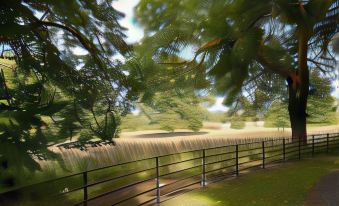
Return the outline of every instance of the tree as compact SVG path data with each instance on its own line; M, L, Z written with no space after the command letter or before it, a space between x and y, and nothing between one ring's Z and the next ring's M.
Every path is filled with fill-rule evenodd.
M133 99L133 85L121 66L121 62L112 60L112 56L118 53L129 56L131 47L124 42L123 28L118 24L118 19L123 16L111 6L112 1L71 1L65 2L19 1L1 1L1 26L8 28L0 31L0 45L2 49L1 53L10 51L17 64L17 72L25 72L30 75L34 75L37 88L49 84L61 90L64 94L73 98L78 107L77 111L83 109L87 110L96 121L82 125L92 129L94 133L104 139L111 139L116 133L107 128L117 128L118 119L120 114L127 112ZM84 55L76 55L71 48L82 48ZM104 121L100 123L97 116L104 116ZM20 107L17 105L6 105L10 107Z
M245 119L242 115L236 114L234 114L231 118L230 124L231 123L230 127L234 129L243 129L245 126Z
M228 112L228 115L231 116L241 111L241 115L245 121L257 121L262 114L263 114L264 110L265 97L260 93L262 91L256 90L253 96L254 97L252 100L251 96L245 97L244 95L240 95L237 99L235 103L233 104Z
M265 126L268 127L273 126L279 128L277 129L282 128L283 130L290 125L288 113L288 106L286 102L278 101L274 101L270 106L265 116Z
M201 103L199 97L194 96L192 93L190 94L186 91L182 93L170 91L155 94L148 104L144 104L139 106L141 108L141 112L147 116L153 124L160 124L161 128L165 130L173 132L178 126L182 128L187 128L193 131L198 131L201 129L204 116L204 111L202 108Z
M322 76L318 71L311 71L310 78L310 84L311 88L310 90L310 94L307 106L307 113L309 117L307 120L310 123L314 123L327 124L336 123L335 117L334 117L333 113L335 110L334 99L331 95L332 89L331 84L331 80L327 77Z
M204 116L204 111L202 108L201 104L209 101L208 97L205 97L202 93L196 92L196 89L203 88L210 83L205 78L204 74L194 75L190 73L180 75L176 75L179 68L168 64L157 64L149 50L148 43L142 43L134 46L134 56L128 60L125 66L129 69L129 73L133 76L137 77L139 83L139 87L142 88L139 105L143 114L144 114L150 119L151 123L160 124L163 129L173 132L177 127L177 125L197 131L202 127L202 123ZM171 61L180 63L183 59L176 55L167 55L163 56L158 56L157 59L171 59ZM200 66L197 62L195 66ZM148 41L146 38L144 41Z
M296 0L224 1L201 1L197 2L192 0L182 1L177 0L171 1L162 1L142 0L136 9L140 21L145 27L146 31L150 33L154 32L152 45L156 56L165 53L177 53L188 47L197 48L193 60L199 59L204 62L209 76L214 79L216 89L227 96L226 103L232 104L245 86L261 79L267 81L266 74L272 74L273 78L279 77L285 79L288 84L288 107L293 139L301 138L306 141L306 108L309 91L309 64L324 72L330 72L334 67L335 58L331 54L329 44L334 35L338 32L338 18L339 2L335 0L318 0L300 1ZM185 61L188 66L195 61Z
M113 56L119 53L127 57L131 54L131 47L124 42L124 28L119 25L118 20L124 15L112 7L112 0L104 1L83 0L54 1L17 0L11 1L0 0L0 26L7 29L0 29L0 53L1 59L5 57L16 62L9 64L2 59L0 68L3 72L0 79L0 159L1 165L5 165L6 169L15 167L14 171L24 168L32 170L39 169L39 165L33 160L55 157L48 149L49 145L73 136L73 131L80 127L82 136L87 135L91 138L95 136L105 140L110 140L118 135L119 116L125 114L130 108L137 94L133 82L133 77L126 74L121 62L114 60ZM51 134L56 132L52 128L59 128L63 135ZM73 49L81 50L82 54L76 54ZM69 134L65 135L65 130L69 130ZM44 131L52 131L47 135Z
M311 88L310 90L310 94L307 106L307 113L308 117L307 121L308 123L327 124L336 123L335 117L332 115L335 110L334 105L334 99L331 95L332 88L331 87L331 81L328 77L322 76L317 70L312 70L310 74L310 84ZM290 126L288 119L288 105L286 101L280 100L275 100L270 106L266 114L265 123L266 126L275 126L279 128Z

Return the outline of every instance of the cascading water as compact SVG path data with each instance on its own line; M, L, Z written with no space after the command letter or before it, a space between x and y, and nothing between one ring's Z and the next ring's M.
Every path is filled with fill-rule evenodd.
M245 134L231 134L227 137L219 136L209 137L206 135L191 137L193 136L183 136L159 138L142 138L138 137L128 138L119 138L114 140L115 145L109 144L103 144L93 147L87 147L86 150L81 150L77 148L71 148L67 149L63 147L54 147L50 149L59 154L60 154L66 166L70 171L85 170L121 163L169 154L181 153L187 151L197 150L205 148L210 148L238 144L255 142L280 138L283 137L290 137L290 131L286 131L284 132L275 132L267 133L265 138L261 133ZM178 154L172 157L179 161L184 157ZM324 131L319 132L309 132L313 134L324 133ZM326 131L329 132L336 132L339 130L333 131Z
M231 138L215 137L181 137L159 138L123 138L114 140L116 145L104 144L94 147L89 147L85 150L81 150L77 148L71 148L67 149L62 147L53 148L54 152L59 153L69 169L78 168L82 170L89 169L126 162L164 155L178 153L206 148L210 148L230 145L254 142L272 139L277 139L278 137L287 136L279 133L274 136L264 138L253 136L245 138L235 136ZM179 154L175 158L181 159Z

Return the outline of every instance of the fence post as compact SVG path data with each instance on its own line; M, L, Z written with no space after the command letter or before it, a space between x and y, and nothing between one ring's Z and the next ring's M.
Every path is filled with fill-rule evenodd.
M312 135L312 157L314 156L315 150L315 146L314 148L315 144L315 137L316 136Z
M84 206L87 206L88 194L88 190L87 186L88 182L87 171L83 172L83 194Z
M202 157L202 177L201 184L203 187L206 186L206 158L205 149L203 149L202 152L203 152Z
M287 160L286 159L286 151L285 138L283 140L283 161Z
M160 202L160 179L159 164L159 157L156 157L156 201L158 205Z
M262 168L265 169L265 143L263 140L262 145Z
M327 152L328 154L329 150L329 133L327 133L326 140L326 144L327 146L326 145Z
M301 157L301 139L299 136L298 147L298 158L300 161Z
M239 160L238 159L239 155L238 152L239 154L238 148L238 144L234 146L237 147L234 149L236 149L235 153L236 151L236 158L235 156L236 164L236 176L240 175L239 174Z

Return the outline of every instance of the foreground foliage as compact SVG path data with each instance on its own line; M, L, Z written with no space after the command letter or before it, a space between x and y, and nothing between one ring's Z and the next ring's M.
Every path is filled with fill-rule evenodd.
M58 157L47 149L48 145L74 137L93 138L93 136L106 140L110 140L118 135L119 117L129 110L136 94L130 77L125 74L120 61L114 60L113 56L117 54L129 56L132 48L124 42L124 29L117 21L124 15L111 7L112 1L75 1L45 1L23 0L8 1L0 0L0 26L7 29L0 29L0 54L1 58L0 67L0 130L0 185L13 186L16 181L12 176L23 169L33 171L40 168L36 160Z

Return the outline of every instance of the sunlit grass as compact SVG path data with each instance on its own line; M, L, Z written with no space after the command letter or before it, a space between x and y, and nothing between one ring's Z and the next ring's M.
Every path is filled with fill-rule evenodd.
M318 181L320 177L334 170L339 168L339 156L335 155L327 156L322 155L316 158L288 163L284 165L277 167L259 171L254 173L246 174L242 175L238 178L208 185L208 187L184 194L161 204L161 206L188 206L192 205L199 206L246 206L250 205L271 206L302 206L307 193L312 186Z

